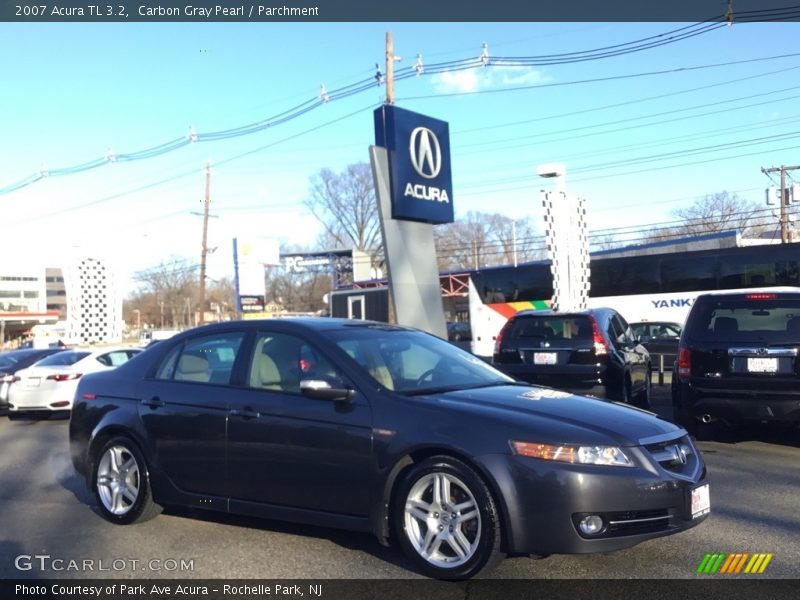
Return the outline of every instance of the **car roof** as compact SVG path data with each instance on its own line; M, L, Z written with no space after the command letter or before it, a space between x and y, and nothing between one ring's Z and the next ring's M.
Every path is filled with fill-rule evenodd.
M520 311L510 318L532 316L561 317L584 316L588 316L613 312L617 312L612 309L607 307L597 307L595 308L591 308L569 311L555 311L551 309L528 309Z
M286 325L292 328L314 331L331 330L356 327L367 328L375 327L408 330L412 328L375 321L340 318L314 317L287 317L266 319L229 321L205 325L187 330L178 335L189 333L196 333L201 330L211 332L219 330L227 330L234 328L256 329L267 326Z
M697 297L696 301L706 298L713 299L727 298L742 299L755 295L762 295L764 294L782 298L800 298L800 292L778 291L771 289L750 289L750 290L739 292L711 292L702 294Z

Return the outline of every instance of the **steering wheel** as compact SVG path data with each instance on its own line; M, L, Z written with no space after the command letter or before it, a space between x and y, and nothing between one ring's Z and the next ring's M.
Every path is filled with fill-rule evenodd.
M433 381L433 377L432 377L435 373L437 369L436 367L429 369L422 374L418 377L415 383L416 386L419 387L424 383L426 379L430 378L431 382Z

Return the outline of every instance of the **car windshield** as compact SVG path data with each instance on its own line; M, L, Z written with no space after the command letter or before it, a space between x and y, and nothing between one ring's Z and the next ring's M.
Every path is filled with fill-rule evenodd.
M36 363L36 366L68 366L73 364L89 355L91 352L69 351L63 351L48 356Z
M12 356L0 356L0 370L8 368L13 368L19 359Z
M677 339L680 335L681 331L681 327L678 323L664 322L648 322L644 323L639 323L631 324L634 335L644 341L663 339Z
M437 337L417 331L389 327L359 325L336 330L326 331L324 335L331 339L366 372L387 389L410 394L514 383L513 380L478 358Z
M775 343L800 343L800 298L784 298L771 294L754 294L752 298L722 298L709 301L702 305L691 320L691 333L693 337L706 340L725 339L732 339L744 341L756 341L766 339Z

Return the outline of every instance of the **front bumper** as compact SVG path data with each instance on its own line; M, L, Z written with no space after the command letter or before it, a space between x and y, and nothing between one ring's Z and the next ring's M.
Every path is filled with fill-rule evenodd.
M627 548L647 540L680 532L692 528L707 518L708 513L692 518L691 490L707 483L704 465L700 457L693 477L676 476L654 464L632 468L560 464L547 461L508 455L493 455L485 458L484 465L493 475L499 489L498 497L503 499L506 524L508 552L523 554L577 554L612 551ZM598 535L588 536L579 532L578 523L586 515L600 515L607 525Z

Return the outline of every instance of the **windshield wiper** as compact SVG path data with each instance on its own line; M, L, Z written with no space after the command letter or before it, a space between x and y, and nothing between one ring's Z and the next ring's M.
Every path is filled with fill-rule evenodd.
M456 385L452 385L448 386L443 386L423 388L414 390L403 390L401 393L407 396L412 396L432 394L468 389L472 386Z
M516 386L529 387L532 385L526 382L514 381L494 381L481 384L471 385L470 388L484 388L488 387L511 386Z
M529 387L530 384L514 381L495 381L478 384L469 384L431 387L414 390L406 390L400 393L409 396L423 395L455 391L459 391L482 388L502 386L516 386Z

